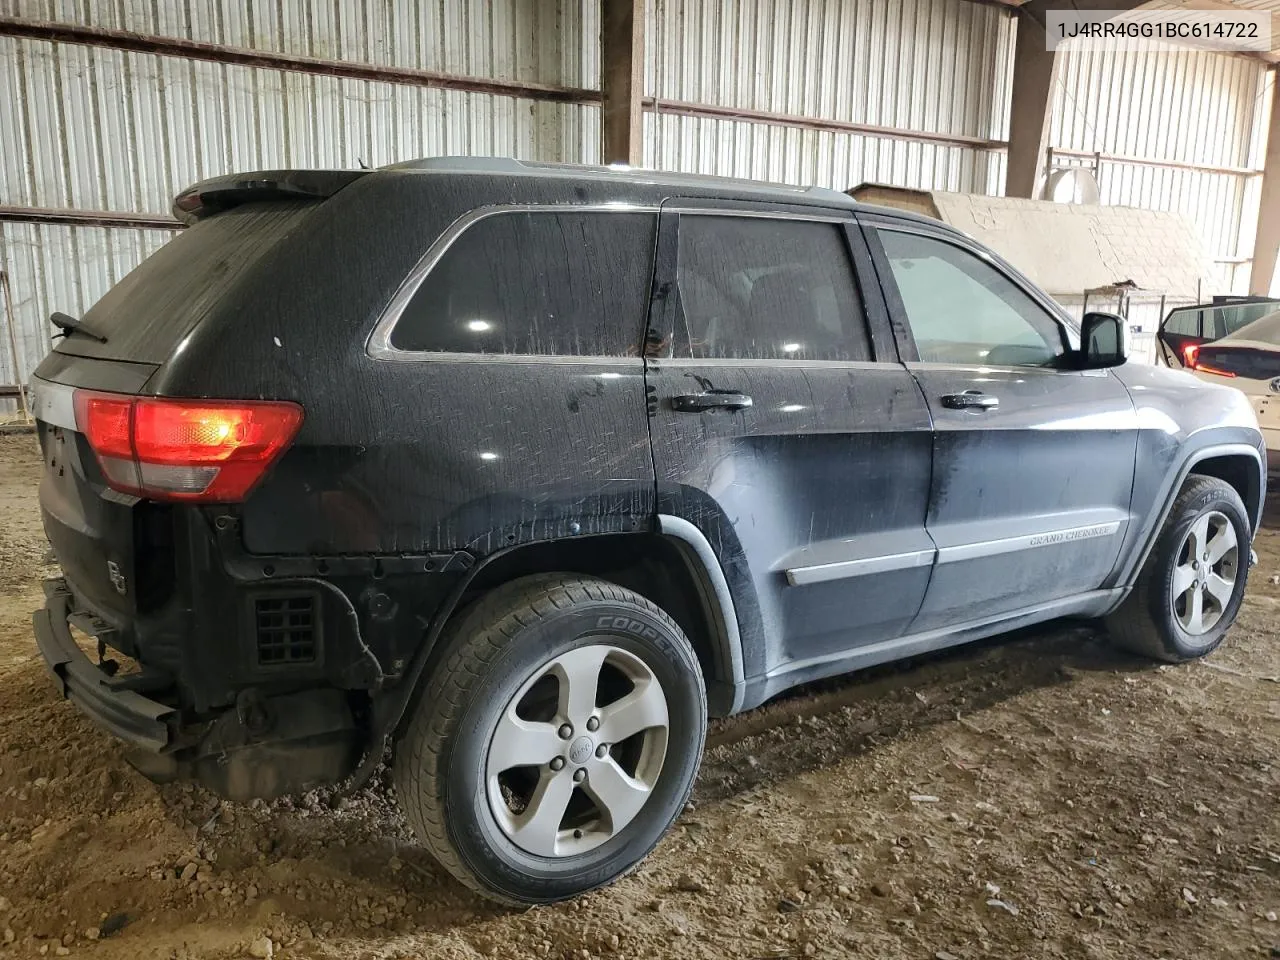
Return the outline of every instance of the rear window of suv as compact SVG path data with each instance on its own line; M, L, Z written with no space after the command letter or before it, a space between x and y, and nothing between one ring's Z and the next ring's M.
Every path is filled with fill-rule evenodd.
M637 356L645 316L656 227L656 214L553 210L500 212L478 220L463 231L430 270L391 331L391 346L401 351L494 354L594 356Z
M95 358L163 364L202 321L218 310L228 310L228 298L255 272L288 268L275 257L277 248L283 249L290 234L301 231L308 213L321 206L318 201L271 201L246 204L201 220L179 233L114 286L83 315L85 326L106 336L105 344L84 336L73 336L57 340L57 352Z
M1229 335L1260 318L1276 310L1277 302L1273 300L1268 301L1214 306L1200 306L1175 310L1168 315L1163 326L1165 333L1215 340Z

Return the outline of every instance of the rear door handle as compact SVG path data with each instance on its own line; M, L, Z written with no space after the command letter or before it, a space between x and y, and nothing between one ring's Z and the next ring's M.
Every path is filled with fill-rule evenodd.
M753 402L750 396L731 390L710 390L697 394L676 396L672 398L673 409L682 412L704 412L710 410L723 410L736 411L751 407Z
M968 410L987 410L997 408L999 404L999 398L985 394L978 390L967 390L962 393L945 395L941 399L943 406L951 409Z

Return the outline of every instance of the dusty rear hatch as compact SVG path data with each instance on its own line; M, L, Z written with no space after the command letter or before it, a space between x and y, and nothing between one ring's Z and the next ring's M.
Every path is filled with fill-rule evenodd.
M126 628L138 613L159 607L168 597L172 586L173 554L172 531L163 506L147 504L109 489L85 437L75 429L73 387L33 378L35 412L45 468L38 493L45 530L65 575L84 605L115 628Z
M232 286L299 223L317 202L295 200L247 204L193 224L110 289L81 319L84 327L105 338L105 343L87 334L72 333L56 342L55 353L89 359L107 359L155 367L167 361Z
M77 420L76 391L100 391L109 394L146 395L153 374L182 354L194 332L278 244L304 223L307 217L328 196L361 175L357 173L259 174L209 181L183 193L175 203L175 212L192 225L120 281L79 320L83 328L60 339L33 375L34 403L45 467L39 496L46 532L78 603L116 629L127 647L136 618L159 610L171 600L175 576L174 505L112 489L95 454Z

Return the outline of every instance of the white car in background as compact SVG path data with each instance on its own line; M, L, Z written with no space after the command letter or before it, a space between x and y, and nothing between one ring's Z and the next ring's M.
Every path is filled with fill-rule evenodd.
M1159 342L1158 359L1167 366L1184 368L1205 381L1237 387L1248 396L1256 412L1268 448L1268 466L1271 473L1280 473L1280 301L1253 299L1247 301L1182 308L1172 311L1162 324L1157 337Z

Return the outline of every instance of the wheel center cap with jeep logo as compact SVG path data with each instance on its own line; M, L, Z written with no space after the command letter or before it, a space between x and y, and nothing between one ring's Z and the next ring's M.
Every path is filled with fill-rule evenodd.
M571 762L575 764L583 764L591 757L594 752L594 744L591 738L587 736L583 736L576 739L570 747L568 756Z

